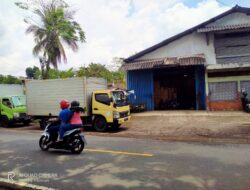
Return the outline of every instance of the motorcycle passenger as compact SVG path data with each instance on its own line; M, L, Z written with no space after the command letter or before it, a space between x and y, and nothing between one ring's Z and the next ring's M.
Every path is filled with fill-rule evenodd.
M80 112L84 112L84 109L80 107L80 103L77 101L73 101L72 100L70 109L71 113L71 118L69 124L67 124L61 125L59 130L60 132L60 137L59 141L61 141L63 138L65 132L69 130L72 130L73 129L82 127L82 123L83 124L80 116Z

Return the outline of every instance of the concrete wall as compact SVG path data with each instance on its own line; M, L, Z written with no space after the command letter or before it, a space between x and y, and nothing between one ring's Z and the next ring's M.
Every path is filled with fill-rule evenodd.
M137 60L144 59L160 58L167 57L188 56L201 53L205 54L205 59L206 57L207 64L216 64L216 58L214 46L214 38L213 34L209 34L209 44L207 44L206 35L203 33L192 32L194 33L189 34L166 45L160 48L141 57ZM206 26L232 25L237 24L250 24L250 15L247 15L243 13L233 13L218 20Z
M206 77L206 87L207 105L207 109L210 110L242 110L241 99L240 101L241 92L240 81L250 81L250 76L229 76L227 77L216 77L210 78ZM211 82L228 82L231 81L235 81L237 82L238 92L238 96L237 100L227 101L211 101L209 100L209 96L208 83Z
M250 15L246 15L245 13L233 13L231 14L226 16L206 26L214 26L227 25L231 25L246 24L250 24Z
M222 101L210 102L208 98L207 99L208 110L213 111L233 111L242 110L242 107L240 99L238 99L234 101Z
M205 59L206 57L207 64L216 64L215 54L213 42L213 35L209 35L209 45L207 45L206 38L205 34L198 33L194 32L170 43L169 44L158 49L139 58L137 60L144 59L160 58L167 57L188 56L196 54L201 54L201 53L205 54Z

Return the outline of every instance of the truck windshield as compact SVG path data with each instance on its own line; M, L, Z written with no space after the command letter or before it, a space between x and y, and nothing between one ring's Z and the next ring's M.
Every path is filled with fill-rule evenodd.
M113 99L114 103L118 106L123 106L128 105L127 97L124 93L123 91L113 91L112 94Z
M15 107L19 107L24 106L22 102L21 101L20 97L16 96L13 96L12 98L12 102L14 106Z

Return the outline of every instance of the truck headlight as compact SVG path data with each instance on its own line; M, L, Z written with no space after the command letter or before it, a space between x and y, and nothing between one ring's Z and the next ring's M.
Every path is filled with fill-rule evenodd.
M13 113L14 118L17 118L21 115L19 113Z
M118 119L120 116L119 112L115 112L117 111L113 112L113 117L114 119Z

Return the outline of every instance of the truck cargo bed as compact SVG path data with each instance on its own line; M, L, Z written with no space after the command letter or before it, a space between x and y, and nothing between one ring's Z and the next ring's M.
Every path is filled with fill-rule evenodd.
M89 109L91 97L92 90L100 90L107 89L107 83L105 79L99 78L88 78L84 77L82 78L72 78L62 79L40 80L28 80L25 82L25 86L27 101L27 109L28 115L35 116L47 116L51 115L53 116L57 116L60 110L59 103L62 99L66 99L70 101L76 100L80 102L81 107L86 107L87 109L86 115L90 114L89 113Z

